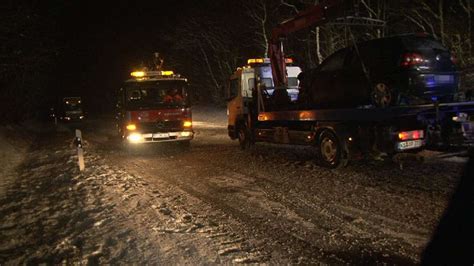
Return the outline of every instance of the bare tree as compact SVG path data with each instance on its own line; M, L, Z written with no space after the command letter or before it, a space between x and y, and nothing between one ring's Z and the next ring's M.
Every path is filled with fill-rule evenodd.
M435 37L440 39L443 44L445 43L445 17L444 0L436 0L432 1L422 0L414 0L409 8L403 12L405 15L405 17L416 25L422 30L431 33Z
M172 61L184 62L185 65L184 69L188 69L188 73L183 73L192 80L194 86L198 86L201 96L211 97L213 101L220 101L224 95L223 89L231 73L236 68L238 59L242 56L239 51L240 43L232 38L233 35L227 27L229 24L216 22L210 18L191 18L178 27L177 37L180 41L176 44L175 48L176 52Z
M472 38L472 13L474 8L472 5L472 1L470 0L459 0L459 4L462 8L465 13L466 13L468 26L466 35L466 39L468 50L468 55L471 60L472 60L473 55ZM470 62L470 63L474 63L474 62Z
M59 49L58 45L54 41L54 24L51 18L39 12L30 1L1 1L0 6L1 15L0 20L0 73L0 119L8 121L13 121L37 114L37 107L47 99L46 92L50 78L52 69Z
M263 50L263 57L266 58L268 57L268 44L269 38L271 33L269 29L269 17L270 13L274 11L271 1L263 0L256 0L254 1L246 1L245 5L247 9L247 13L252 22L250 27L254 28L256 35L258 39L257 43L261 50Z

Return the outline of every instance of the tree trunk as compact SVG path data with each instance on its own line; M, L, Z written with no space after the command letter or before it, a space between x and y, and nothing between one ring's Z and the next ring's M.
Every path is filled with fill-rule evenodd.
M215 86L214 93L216 93L220 90L219 89L220 86L214 75L209 59L205 51L200 42L198 42L198 45L203 56L206 66L208 70L209 75L211 78ZM215 95L217 94L213 94Z
M440 35L441 41L445 46L445 32L444 15L444 9L443 4L444 6L444 0L439 0L438 5L439 18L440 28Z
M316 48L317 62L318 65L321 64L322 60L323 60L321 52L320 37L320 27L316 27Z

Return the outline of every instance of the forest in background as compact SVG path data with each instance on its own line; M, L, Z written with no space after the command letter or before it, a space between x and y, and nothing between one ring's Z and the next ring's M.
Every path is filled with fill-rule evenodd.
M231 4L216 3L215 10L221 10L220 4L228 6L229 9L242 11L229 13L210 12L197 15L177 25L175 35L169 37L171 42L180 39L174 45L171 62L175 63L175 67L186 70L185 74L204 95L213 95L215 101L221 101L224 96L224 88L230 74L239 66L244 65L247 58L267 56L268 44L272 28L306 8L319 2L314 0L299 0L295 1L283 0L244 0ZM465 76L473 71L474 58L472 43L472 15L474 7L470 0L421 0L403 1L381 0L354 0L345 2L344 9L347 16L355 16L385 21L384 26L368 26L355 23L330 23L290 35L284 43L287 56L292 57L303 69L314 68L328 56L337 50L357 42L399 34L423 32L430 34L451 49L457 59L458 66ZM464 79L464 86L473 86L471 76L469 80Z
M10 121L17 121L34 116L47 108L64 86L70 86L94 99L106 99L107 103L101 106L112 106L113 91L126 78L125 74L139 61L143 62L157 50L164 56L166 66L188 77L197 100L218 103L224 102L224 88L230 74L239 66L245 64L247 58L267 56L267 44L273 27L304 9L319 2L314 0L259 0L186 2L165 19L168 23L161 27L145 25L142 35L120 35L120 31L130 30L120 26L137 20L137 15L133 16L134 9L126 9L129 2L122 0L117 5L121 10L102 29L101 37L90 40L97 20L90 19L89 26L90 36L85 34L77 41L64 25L69 13L82 1L65 3L57 0L52 0L46 5L40 1L18 1L7 0L0 2L0 96L1 118ZM472 88L474 64L472 27L474 6L471 0L350 0L345 2L344 14L385 21L383 26L364 26L347 23L329 23L320 27L315 27L290 35L284 43L287 55L293 58L304 69L313 68L335 51L356 42L403 33L424 32L431 34L452 50L456 57L458 66L464 77L462 86ZM158 11L160 1L150 1L148 9L156 12L142 13L138 16L149 16L148 21L152 21ZM105 17L113 6L105 5L95 14L97 18ZM130 52L137 42L146 44L138 55ZM108 64L83 64L85 62L97 60L99 54ZM74 74L66 71L65 65L78 65ZM106 67L116 74L105 75L97 74ZM94 47L105 46L109 48L115 46L119 48L101 50ZM70 54L83 61L76 64ZM81 14L86 22L88 14ZM128 51L127 58L120 58ZM128 42L124 39L135 39Z

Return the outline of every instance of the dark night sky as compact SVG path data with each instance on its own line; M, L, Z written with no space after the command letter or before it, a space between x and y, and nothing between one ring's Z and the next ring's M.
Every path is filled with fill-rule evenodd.
M128 78L128 72L145 60L149 59L154 51L159 51L166 57L172 44L165 41L164 35L173 33L175 24L205 8L205 1L134 1L130 0L108 1L93 1L85 0L64 4L58 9L59 15L58 19L59 27L60 44L64 45L64 49L60 56L57 73L57 90L92 98L103 97L110 97L123 80Z

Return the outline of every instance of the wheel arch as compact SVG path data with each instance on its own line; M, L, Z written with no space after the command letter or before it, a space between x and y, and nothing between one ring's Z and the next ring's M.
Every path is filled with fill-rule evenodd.
M236 117L234 126L234 130L233 130L231 138L234 140L238 138L238 133L239 127L246 123L247 121L247 115L241 114Z
M342 156L344 159L348 159L350 155L350 151L347 139L352 135L350 131L350 127L343 125L340 123L326 123L322 125L317 125L313 128L315 137L314 140L315 145L319 145L320 138L324 132L328 131L336 136L342 148Z

